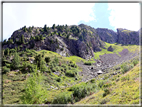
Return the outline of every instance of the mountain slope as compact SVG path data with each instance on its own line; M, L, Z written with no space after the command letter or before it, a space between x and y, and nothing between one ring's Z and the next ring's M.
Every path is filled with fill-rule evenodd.
M104 89L100 90L97 92L91 95L90 96L83 99L76 103L74 104L139 104L140 98L139 100L140 96L139 89L140 84L139 75L139 64L136 66L131 70L124 74L122 74L118 76L118 75L113 78L114 79L113 81L109 81L109 79L106 83L107 86L108 84L108 88L106 88L110 91L109 92L106 96L103 96L104 92L105 92Z
M100 51L105 48L105 42L112 43L117 43L125 45L131 44L134 45L139 45L139 31L137 32L124 29L117 29L117 32L104 28L99 28L95 29L89 26L85 25L84 24L67 26L61 25L56 26L54 23L52 27L47 27L46 24L43 28L41 27L28 27L28 28L25 26L14 32L8 40L9 41L4 40L3 43L3 49L9 48L12 49L14 48L20 50L20 51L28 49L32 49L39 50L43 49L48 50L59 53L60 55L65 56L73 56L73 55L81 57L85 59L90 59L94 56L94 52L96 52Z
M6 39L3 43L3 49L10 48L10 49L15 48L20 48L20 50L25 50L26 48L40 50L40 49L44 49L56 52L64 56L66 56L75 55L83 58L86 59L90 58L94 56L93 51L101 51L100 47L101 48L103 48L105 44L104 42L100 40L99 36L97 36L96 32L94 32L90 31L94 28L89 29L83 28L79 26L71 25L73 26L58 26L52 25L54 26L50 28L45 26L42 28L36 27L32 27L26 28L26 26L18 30L16 30L8 40L7 42Z

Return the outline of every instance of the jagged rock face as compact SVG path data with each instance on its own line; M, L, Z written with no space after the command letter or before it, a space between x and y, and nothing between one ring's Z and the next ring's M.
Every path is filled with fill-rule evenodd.
M81 57L85 59L89 59L93 57L94 57L94 52L99 51L101 51L101 48L105 48L105 44L104 41L109 43L113 43L117 42L121 44L139 44L139 32L130 31L122 29L117 29L117 33L111 30L106 29L102 28L95 29L89 26L82 24L78 25L80 26L75 26L75 24L73 30L72 27L74 26L68 26L66 27L60 26L56 26L56 28L48 28L48 30L47 32L44 28L38 27L32 27L30 32L29 28L27 28L27 31L23 30L23 28L15 31L9 39L8 43L3 45L3 49L7 48L11 48L10 49L20 46L20 50L25 50L26 48L38 50L43 49L53 51L58 53L63 56L70 56L75 55ZM21 42L19 41L21 41L23 36L24 36L24 42ZM111 49L107 49L111 51L113 50ZM11 41L9 40L13 40L12 44ZM19 42L20 42L20 44L18 44ZM41 36L42 34L42 38ZM24 43L25 41L25 45Z
M139 45L139 39L140 29L137 33L137 31L132 31L125 29L119 28L118 27L117 32L115 32L111 30L104 28L97 28L96 31L101 40L109 43L117 43L115 42L125 45L131 44L135 45L133 44L138 45Z
M104 48L105 44L100 38L98 34L97 33L96 29L93 28L89 26L82 24L79 25L79 26L84 29L85 29L90 33L84 34L82 32L82 34L84 37L86 42L89 43L89 41L92 45L93 51L97 52L95 51L101 51L101 48ZM92 37L89 36L90 34L91 36Z
M117 29L118 35L118 41L117 42L124 45L133 44L139 45L139 32L127 30L125 29L119 28Z
M112 30L111 30L104 28L98 28L96 29L97 33L102 41L108 42L109 43L113 43L117 42L117 32L115 32Z
M81 29L81 27L77 27L80 29L80 35L83 35L84 40L80 40L79 37L75 36L72 32L70 35L70 37L79 38L77 39L69 39L58 34L59 32L57 29L53 30L54 29L50 29L50 33L46 34L48 33L42 31L42 28L33 28L31 32L26 32L21 29L15 31L9 39L9 40L12 39L14 43L5 45L4 44L3 49L8 48L14 48L20 46L20 50L25 50L26 48L38 50L42 50L43 49L52 51L57 53L63 56L70 56L75 55L81 57L85 59L89 59L93 57L94 57L94 51L100 50L101 49L99 48L104 46L104 44L100 39L98 36L97 39L94 39L94 37L90 36L88 32L88 31L84 33ZM21 40L22 34L24 37L25 44L21 44L19 46L16 42ZM39 35L43 35L44 39L42 40L31 39L31 37L36 37ZM57 33L53 34L49 36L49 34L53 33L56 30ZM92 34L93 36L97 35L94 33L95 29ZM64 31L60 33L62 34L66 31ZM89 47L89 41L91 45Z
M82 41L78 41L78 46L79 56L86 59L90 59L90 58L94 57L93 49L92 48L88 48L86 44Z

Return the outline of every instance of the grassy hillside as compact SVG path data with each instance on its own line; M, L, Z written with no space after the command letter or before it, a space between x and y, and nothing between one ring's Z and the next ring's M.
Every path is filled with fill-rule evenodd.
M89 61L76 56L64 57L55 52L44 50L38 51L32 50L28 50L18 52L20 62L19 63L18 69L14 70L12 67L13 60L12 60L15 54L11 51L7 55L3 57L2 62L4 64L2 67L3 71L3 95L2 99L4 104L14 104L29 103L33 104L42 103L46 104L51 103L67 104L68 103L86 104L104 104L102 103L110 104L115 103L119 104L126 103L138 103L139 101L138 96L139 98L139 65L135 66L137 62L133 61L124 65L128 65L128 68L122 66L120 71L121 73L117 75L109 76L114 72L112 68L108 74L103 75L99 75L98 77L91 80L87 82L80 82L82 77L77 74L83 70L75 64L78 62L88 62L95 63L93 58ZM124 48L128 48L132 52L138 50L138 46L122 46L118 44L112 44L106 43L106 48L110 46L111 44L115 51L109 53L120 52ZM94 53L96 55L95 57L110 52L105 49L100 52ZM123 70L124 68L128 70L128 69L134 68L126 73ZM36 62L35 63L36 58L42 61ZM46 62L45 58L49 58L50 59ZM32 98L32 102L27 102L31 100ZM25 96L26 100L22 97ZM45 68L45 71L41 70ZM102 77L105 80L101 80ZM118 67L114 67L114 69L116 68ZM27 87L26 85L30 85ZM119 96L120 98L118 102ZM23 98L24 100L20 100ZM27 98L31 98L30 100ZM90 100L94 98L94 100Z
M82 70L75 64L73 57L71 61L70 58L63 57L60 55L54 52L45 50L37 51L32 50L28 50L26 51L18 52L18 55L20 55L20 63L19 70L10 70L12 69L11 66L10 58L8 59L7 60L8 56L3 59L3 61L5 64L5 66L3 66L3 103L6 104L11 104L16 103L20 104L21 103L20 98L25 90L25 86L27 83L28 78L31 77L28 75L33 75L37 69L38 70L39 70L42 76L43 83L44 85L43 87L47 90L49 90L46 93L47 97L48 95L47 100L49 99L49 103L51 99L52 101L52 96L55 96L58 91L60 91L65 88L76 83L81 80L81 77L77 74ZM40 54L44 57L42 57L43 60L47 57L51 58L49 63L44 62L47 66L47 71L43 72L38 68L36 68L37 63L33 62L34 63L30 63L31 60L35 60L35 57ZM57 61L58 59L58 63L57 64L54 62L56 58ZM34 71L30 71L31 69L35 69ZM13 55L14 54L9 55L12 57ZM27 69L25 70L23 72L23 69Z
M112 44L105 42L106 45L105 46L106 49L102 49L102 51L98 52L94 52L94 58L97 59L99 58L99 55L108 54L114 54L115 53L119 55L120 57L119 52L120 52L124 49L128 49L130 53L131 52L136 52L137 50L137 53L140 49L140 46L136 45L124 45L118 44L116 43ZM114 50L113 52L107 50L108 46L109 48L111 45Z
M105 86L107 87L104 87L88 97L87 97L76 103L74 104L139 104L140 99L140 88L139 71L139 64L137 64L134 68L127 72L128 73L118 75L114 77L113 78L111 82L111 80L107 80L105 83Z

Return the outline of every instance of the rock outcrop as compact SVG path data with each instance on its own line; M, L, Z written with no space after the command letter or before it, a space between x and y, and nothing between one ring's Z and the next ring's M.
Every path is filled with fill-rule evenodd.
M116 43L116 42L120 44L126 45L130 44L135 45L139 45L139 38L140 30L138 31L132 31L125 29L119 28L118 27L117 32L115 32L112 30L111 30L104 28L97 28L96 31L102 41L104 41L108 43Z
M39 50L44 49L56 52L63 56L68 56L75 55L81 57L85 59L89 59L93 57L94 57L94 52L103 50L101 49L106 47L105 46L105 42L112 43L116 43L116 42L124 45L133 44L139 45L139 37L140 29L138 32L134 31L130 31L125 29L117 29L117 33L111 30L103 28L99 28L95 29L89 26L82 24L81 24L77 26L76 25L68 26L59 26L48 27L44 26L43 28L41 27L30 27L26 28L26 26L15 31L14 32L8 40L3 42L3 49L10 48L10 49L15 48L16 48L22 51L26 49L26 48L31 49ZM108 51L112 51L114 50L110 47L109 47Z
M106 28L97 28L96 31L102 41L104 41L108 43L116 43L117 41L117 32L115 32L112 30L110 30Z
M109 46L107 50L113 52L114 49L112 47L111 45L110 48Z
M94 51L101 51L101 48L104 48L105 44L99 37L96 32L95 29L85 25L79 26L73 25L71 26L55 26L55 28L51 27L52 28L46 27L43 28L39 27L30 27L28 28L24 27L18 30L16 30L8 40L7 42L3 44L3 49L10 48L10 49L15 48L20 48L21 51L26 49L32 49L39 50L43 49L48 50L59 53L60 55L64 56L68 56L75 55L81 57L85 59L89 59L93 57L94 57ZM23 36L23 40L22 38ZM22 42L23 41L25 42Z
M138 45L139 45L139 32L127 30L127 29L118 28L117 30L118 34L118 41L117 42L124 45L132 44L135 45L133 44Z

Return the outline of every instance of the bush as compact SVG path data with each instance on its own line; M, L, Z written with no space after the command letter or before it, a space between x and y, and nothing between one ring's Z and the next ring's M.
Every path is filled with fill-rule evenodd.
M129 75L126 76L121 78L121 80L122 82L127 80L128 82L130 79Z
M87 61L83 64L88 65L92 65L92 62L88 61Z
M59 82L61 81L61 78L57 78L56 81Z
M106 104L108 102L107 99L104 99L100 101L100 104Z
M33 67L35 66L29 63L23 63L22 69L20 70L24 73L27 73L29 71L30 72L34 72L35 67ZM28 68L28 70L25 69Z
M3 67L3 71L1 72L5 73L10 72L10 69L5 66Z
M77 65L75 63L71 61L68 65L69 66L76 68L77 68Z
M59 63L59 59L55 56L54 60L57 65Z
M73 95L68 92L65 92L61 93L55 98L54 99L52 102L52 104L64 104L73 103Z
M15 52L14 57L11 64L11 68L14 69L14 70L19 68L20 66L20 58L18 54L16 53Z
M68 66L64 64L62 64L61 67L63 67L63 68L66 72L68 70Z
M131 65L130 63L130 68L133 68L134 66L133 62Z
M123 74L127 72L130 68L129 65L128 65L125 63L121 65L121 69Z
M91 83L95 83L95 79L91 79L90 81Z
M7 63L5 63L6 67L9 68L11 67L11 65Z
M73 86L67 91L73 91L73 95L74 99L76 102L85 97L88 95L91 95L93 92L93 90L96 86L96 84L92 84L88 82L88 84L83 82L81 83Z
M110 92L108 89L104 89L103 97L104 97L110 93Z
M16 51L15 49L10 49L10 54L13 53L17 52Z
M50 57L45 57L46 64L47 63L51 62L50 61Z
M104 81L100 80L98 84L98 87L101 88L103 87L104 83Z
M9 55L9 48L6 48L4 51L4 55L7 56L5 55Z
M85 97L87 94L87 88L83 86L76 86L75 88L74 86L73 92L74 90L73 95L73 96L78 98L78 100Z
M134 60L133 61L134 66L138 64L138 60L136 59Z
M69 71L66 71L65 75L71 77L76 77L74 76L78 73L76 72L71 70L67 70Z
M36 71L38 70L35 70L33 75L29 77L26 83L25 87L24 91L25 90L23 94L20 98L23 104L42 104L47 96L46 97L46 92L41 84L41 83L43 79L41 74Z
M49 73L51 73L51 69L48 67L46 72Z
M56 69L55 68L51 68L52 72L56 72Z

